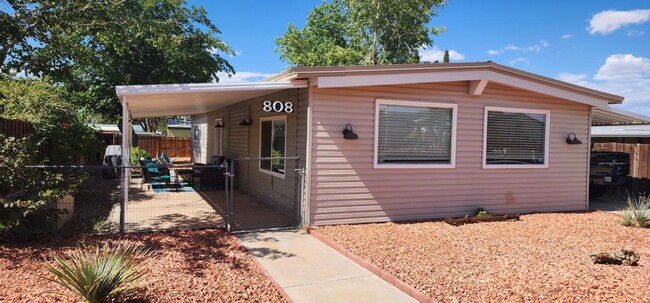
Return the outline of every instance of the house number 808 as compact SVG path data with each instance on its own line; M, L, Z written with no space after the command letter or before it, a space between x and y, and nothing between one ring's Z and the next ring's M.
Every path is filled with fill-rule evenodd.
M293 111L293 103L291 102L287 102L275 101L273 102L268 100L263 102L263 111L268 112L281 112L292 113Z

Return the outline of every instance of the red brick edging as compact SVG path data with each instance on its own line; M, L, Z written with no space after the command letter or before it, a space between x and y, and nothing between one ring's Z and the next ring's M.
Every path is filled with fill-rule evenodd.
M268 272L255 258L254 256L250 255L250 259L254 262L257 267L269 280L282 296L288 303L294 303L293 301L279 284ZM235 238L240 246L245 248L245 247L235 236Z
M337 243L324 237L317 231L309 227L305 227L305 231L312 236L335 250L362 267L368 270L385 281L422 303L430 303L434 302L433 300L416 289L389 273L363 259L349 251Z

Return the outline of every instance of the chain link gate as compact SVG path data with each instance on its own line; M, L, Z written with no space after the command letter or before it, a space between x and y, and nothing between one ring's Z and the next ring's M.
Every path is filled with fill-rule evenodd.
M303 199L305 182L305 169L301 166L299 157L239 157L228 160L225 176L225 219L227 231L239 231L294 227L300 225L304 211ZM261 168L260 161L284 161L286 169L281 174L270 172L264 172Z

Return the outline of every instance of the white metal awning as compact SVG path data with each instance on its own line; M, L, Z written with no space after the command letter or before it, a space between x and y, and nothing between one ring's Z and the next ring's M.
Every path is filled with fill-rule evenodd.
M126 101L130 113L133 118L160 117L201 114L221 108L242 101L287 89L304 88L308 86L308 80L293 80L295 81L276 82L232 83L179 84L116 86L116 93L122 102Z
M610 125L633 124L646 124L650 123L650 117L649 117L609 106L607 107L594 107L593 110L592 121L592 125Z

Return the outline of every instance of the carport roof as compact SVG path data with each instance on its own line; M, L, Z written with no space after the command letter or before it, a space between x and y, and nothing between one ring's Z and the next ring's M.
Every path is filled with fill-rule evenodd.
M307 80L294 80L292 81L264 82L246 83L225 83L181 84L147 85L117 86L116 92L121 101L126 102L133 118L162 117L200 114L214 110L248 99L287 89L308 87Z

